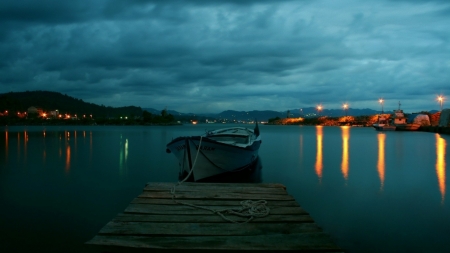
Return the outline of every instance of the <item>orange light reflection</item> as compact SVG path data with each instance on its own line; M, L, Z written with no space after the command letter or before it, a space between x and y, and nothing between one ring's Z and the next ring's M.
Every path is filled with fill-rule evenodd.
M316 159L315 170L320 182L321 182L322 178L323 168L323 163L322 144L323 134L323 130L322 126L316 126L317 146Z
M446 140L442 138L441 138L439 134L436 134L436 152L437 156L436 161L436 172L438 180L439 188L441 195L441 204L443 204L445 199L446 185L445 186L446 176L446 170L445 172L446 164L445 158L446 152Z
M8 159L8 143L9 145L8 141L9 143L8 135L8 131L6 131L5 134L5 159Z
M18 153L17 159L20 160L20 153L21 155L20 150L21 145L20 140L20 134L18 131L17 136L17 155Z
M71 154L70 145L67 145L66 148L66 164L65 171L68 172L70 171L70 164Z
M341 170L344 178L347 182L348 178L349 168L349 138L350 134L349 133L350 127L348 126L343 126L342 128L341 126L342 134L342 150L343 148L342 159Z
M24 152L23 150L24 154L24 159L27 159L27 150L28 138L28 134L25 130L24 132Z
M386 137L384 133L379 133L377 137L378 137L378 162L377 167L381 185L380 186L380 190L383 190L385 178L385 139Z

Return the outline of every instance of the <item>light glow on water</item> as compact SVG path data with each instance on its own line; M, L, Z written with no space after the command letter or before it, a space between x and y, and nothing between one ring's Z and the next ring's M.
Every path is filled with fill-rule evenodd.
M384 187L385 175L385 141L386 137L385 133L378 133L377 137L378 139L378 159L377 168L380 181L380 190L382 191Z
M9 155L8 157L8 146L9 142L8 135L8 131L5 131L5 159L8 159Z
M127 168L128 152L128 141L127 137L123 142L121 135L120 145L119 160L119 168L122 174Z
M341 170L344 178L347 184L349 173L349 149L350 127L348 126L343 126L341 127L342 133L342 157Z
M70 172L71 158L71 150L70 145L66 143L66 156L65 169L66 173Z
M444 204L446 189L446 162L445 158L446 152L446 140L442 138L439 134L436 134L436 170L439 188L441 195L441 204Z
M321 126L316 126L316 134L317 144L316 159L315 170L320 182L322 181L323 165L323 149L322 145L323 139L323 127Z

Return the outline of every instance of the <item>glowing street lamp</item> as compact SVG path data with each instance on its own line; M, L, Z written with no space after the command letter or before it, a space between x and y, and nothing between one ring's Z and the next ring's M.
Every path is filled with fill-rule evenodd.
M441 94L440 96L438 96L437 100L439 101L440 105L440 109L442 112L443 106L443 104L444 98Z
M379 99L379 103L381 104L382 111L382 115L384 112L383 106L384 100L383 99Z
M345 116L347 116L347 113L348 105L346 102L343 106L345 112Z
M317 108L319 116L320 115L320 111L323 109L322 105L318 105Z

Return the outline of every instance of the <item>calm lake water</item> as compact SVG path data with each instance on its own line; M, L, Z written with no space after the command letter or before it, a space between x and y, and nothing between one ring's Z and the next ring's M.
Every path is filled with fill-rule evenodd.
M287 186L287 190L326 232L330 233L337 244L349 252L448 252L450 247L450 199L447 195L447 183L450 136L421 132L392 132L380 133L370 128L296 126L270 126L260 125L262 144L260 150L261 182L281 183ZM132 199L140 194L146 182L177 182L179 169L175 156L165 153L165 145L174 137L200 134L205 131L228 126L207 124L163 127L119 126L4 127L0 139L0 244L3 252L81 252L85 250L83 243L91 239L109 221L125 209Z

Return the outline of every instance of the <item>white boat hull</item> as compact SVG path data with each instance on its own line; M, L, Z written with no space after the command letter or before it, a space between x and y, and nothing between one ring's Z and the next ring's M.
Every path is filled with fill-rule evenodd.
M192 173L194 182L225 173L243 170L249 167L257 160L258 152L261 142L259 135L254 135L252 130L250 136L240 136L248 139L246 143L241 143L230 141L219 141L215 139L219 136L230 136L234 139L233 133L228 134L224 134L220 132L204 136L179 137L167 144L167 152L173 153L178 160L182 174L187 174L193 169Z

